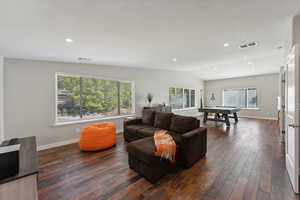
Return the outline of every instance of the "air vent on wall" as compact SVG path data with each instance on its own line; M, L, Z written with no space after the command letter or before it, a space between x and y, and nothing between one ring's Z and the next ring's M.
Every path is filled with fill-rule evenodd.
M256 46L259 44L256 42L248 42L250 43L243 44L238 47L241 49L243 49Z

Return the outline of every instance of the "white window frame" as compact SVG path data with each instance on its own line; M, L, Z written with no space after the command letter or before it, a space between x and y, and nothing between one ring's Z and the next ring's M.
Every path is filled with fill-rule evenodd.
M244 88L224 88L222 91L222 105L225 106L224 103L225 102L224 99L224 90L228 90L241 89L245 89L247 90L246 95L247 95L246 98L247 99L246 103L246 107L241 108L239 109L248 110L257 110L261 109L259 107L259 91L257 87L246 87ZM248 108L248 89L256 89L257 103L257 104L255 108Z
M195 105L194 107L190 107L184 108L184 100L182 103L182 108L176 109L174 109L172 108L173 111L180 111L187 110L196 109L198 104L197 98L198 92L197 94L197 89L195 88L190 88L174 87L169 87L168 92L168 98L169 104L171 107L170 96L170 92L169 94L170 88L174 88L175 90L175 97L176 95L176 90L177 88L182 89L183 89L183 99L184 97L184 90L187 89L189 90L190 102L191 105L191 90L194 90L195 92Z
M122 80L104 77L82 74L76 74L60 72L55 72L55 77L54 86L55 90L54 103L54 126L66 125L73 124L83 123L99 121L105 120L118 119L122 118L131 117L135 115L135 83L134 81ZM118 115L89 119L82 119L63 122L58 121L57 117L58 95L58 90L57 86L58 82L58 76L68 76L73 77L92 78L106 80L117 81L127 83L131 83L132 85L132 92L131 90L132 97L131 95L132 101L132 110L131 114L123 115Z

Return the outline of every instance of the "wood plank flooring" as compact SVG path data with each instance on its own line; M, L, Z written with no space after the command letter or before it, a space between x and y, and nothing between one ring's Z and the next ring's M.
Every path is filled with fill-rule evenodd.
M116 147L105 151L93 153L80 152L76 143L39 152L39 181L38 188L40 200L53 200L82 199L86 200L101 199L183 199L224 200L255 199L290 200L299 198L293 193L284 164L284 148L280 141L278 126L274 121L246 119L241 119L237 125L232 124L230 129L219 123L207 122L208 134L208 152L205 158L199 161L191 169L177 169L167 175L154 185L148 182L134 171L128 168L126 146L121 135L119 135Z

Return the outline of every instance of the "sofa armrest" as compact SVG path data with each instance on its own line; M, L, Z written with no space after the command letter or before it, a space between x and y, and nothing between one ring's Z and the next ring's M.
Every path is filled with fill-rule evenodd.
M131 125L137 125L142 124L142 119L140 118L137 118L133 119L127 119L123 121L123 132L124 140L128 142L130 142L136 139L132 136L132 134L128 128Z
M136 118L134 119L124 120L124 126L129 125L142 124L142 119L140 118Z
M202 127L195 129L186 133L182 135L181 152L181 159L182 157L184 167L188 168L190 167L196 162L203 157L204 157L207 151L207 129Z

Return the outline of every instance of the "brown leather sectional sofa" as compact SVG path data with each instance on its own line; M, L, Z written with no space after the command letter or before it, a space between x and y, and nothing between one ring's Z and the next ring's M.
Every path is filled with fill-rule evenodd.
M156 182L159 178L175 167L180 166L187 168L191 167L196 162L200 159L205 156L207 149L207 132L206 128L200 127L200 121L193 117L187 117L164 112L156 112L152 110L144 110L142 118L124 121L124 138L128 143L127 148L129 160L129 166L133 169L137 171L152 183ZM155 146L153 136L156 129L163 129L168 130L169 133L173 138L176 144L176 166L173 164L158 157L154 156Z

